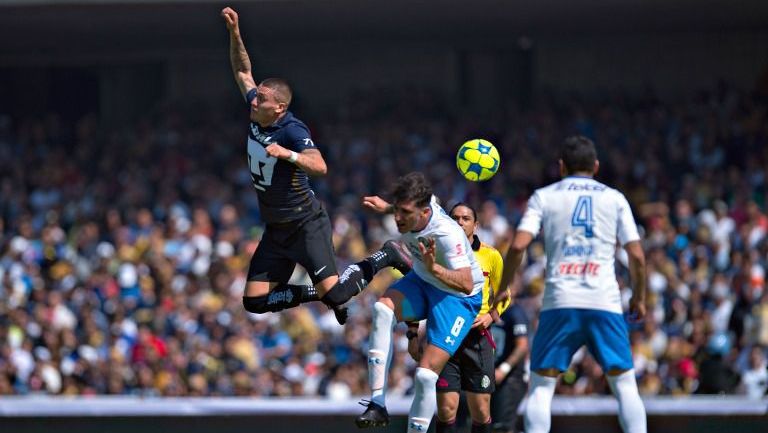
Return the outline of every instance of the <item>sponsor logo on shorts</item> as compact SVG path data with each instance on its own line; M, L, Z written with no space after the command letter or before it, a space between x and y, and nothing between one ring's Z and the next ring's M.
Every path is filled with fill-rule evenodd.
M446 378L440 377L437 382L437 388L447 388L449 385L448 381Z
M454 339L449 336L448 335L445 339L445 343L450 344L451 346L455 345L455 339Z
M484 389L488 388L490 384L490 380L489 376L485 375L484 374L481 380L481 387Z

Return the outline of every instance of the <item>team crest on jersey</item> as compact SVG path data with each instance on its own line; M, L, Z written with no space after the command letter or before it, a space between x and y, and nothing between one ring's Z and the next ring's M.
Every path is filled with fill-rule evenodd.
M490 384L490 380L489 376L485 375L484 374L481 380L481 387L484 389L488 388Z
M266 146L272 143L271 140L272 139L271 135L260 132L258 127L256 124L252 123L250 127L251 135L250 133L252 139L258 142L264 146Z

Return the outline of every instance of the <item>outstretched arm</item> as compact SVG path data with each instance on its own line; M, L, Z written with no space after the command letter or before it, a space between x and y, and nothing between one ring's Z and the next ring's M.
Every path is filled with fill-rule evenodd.
M235 79L244 97L251 89L257 87L252 76L251 63L240 34L238 14L231 7L227 7L222 10L221 14L224 19L230 35L230 60Z

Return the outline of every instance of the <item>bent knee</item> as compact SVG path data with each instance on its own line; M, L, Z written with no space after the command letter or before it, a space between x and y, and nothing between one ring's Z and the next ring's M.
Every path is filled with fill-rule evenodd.
M243 305L246 311L253 313L260 314L272 311L268 304L268 295L262 296L243 296Z

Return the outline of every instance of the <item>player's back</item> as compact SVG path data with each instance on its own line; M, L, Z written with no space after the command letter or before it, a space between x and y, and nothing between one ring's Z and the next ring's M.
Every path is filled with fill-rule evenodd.
M537 190L529 201L529 208L520 224L520 229L536 234L542 229L547 259L546 274L546 284L542 310L557 308L589 308L622 313L620 295L614 269L614 265L617 242L623 245L630 241L639 239L633 217L626 198L618 191L588 177L570 176L558 182Z

